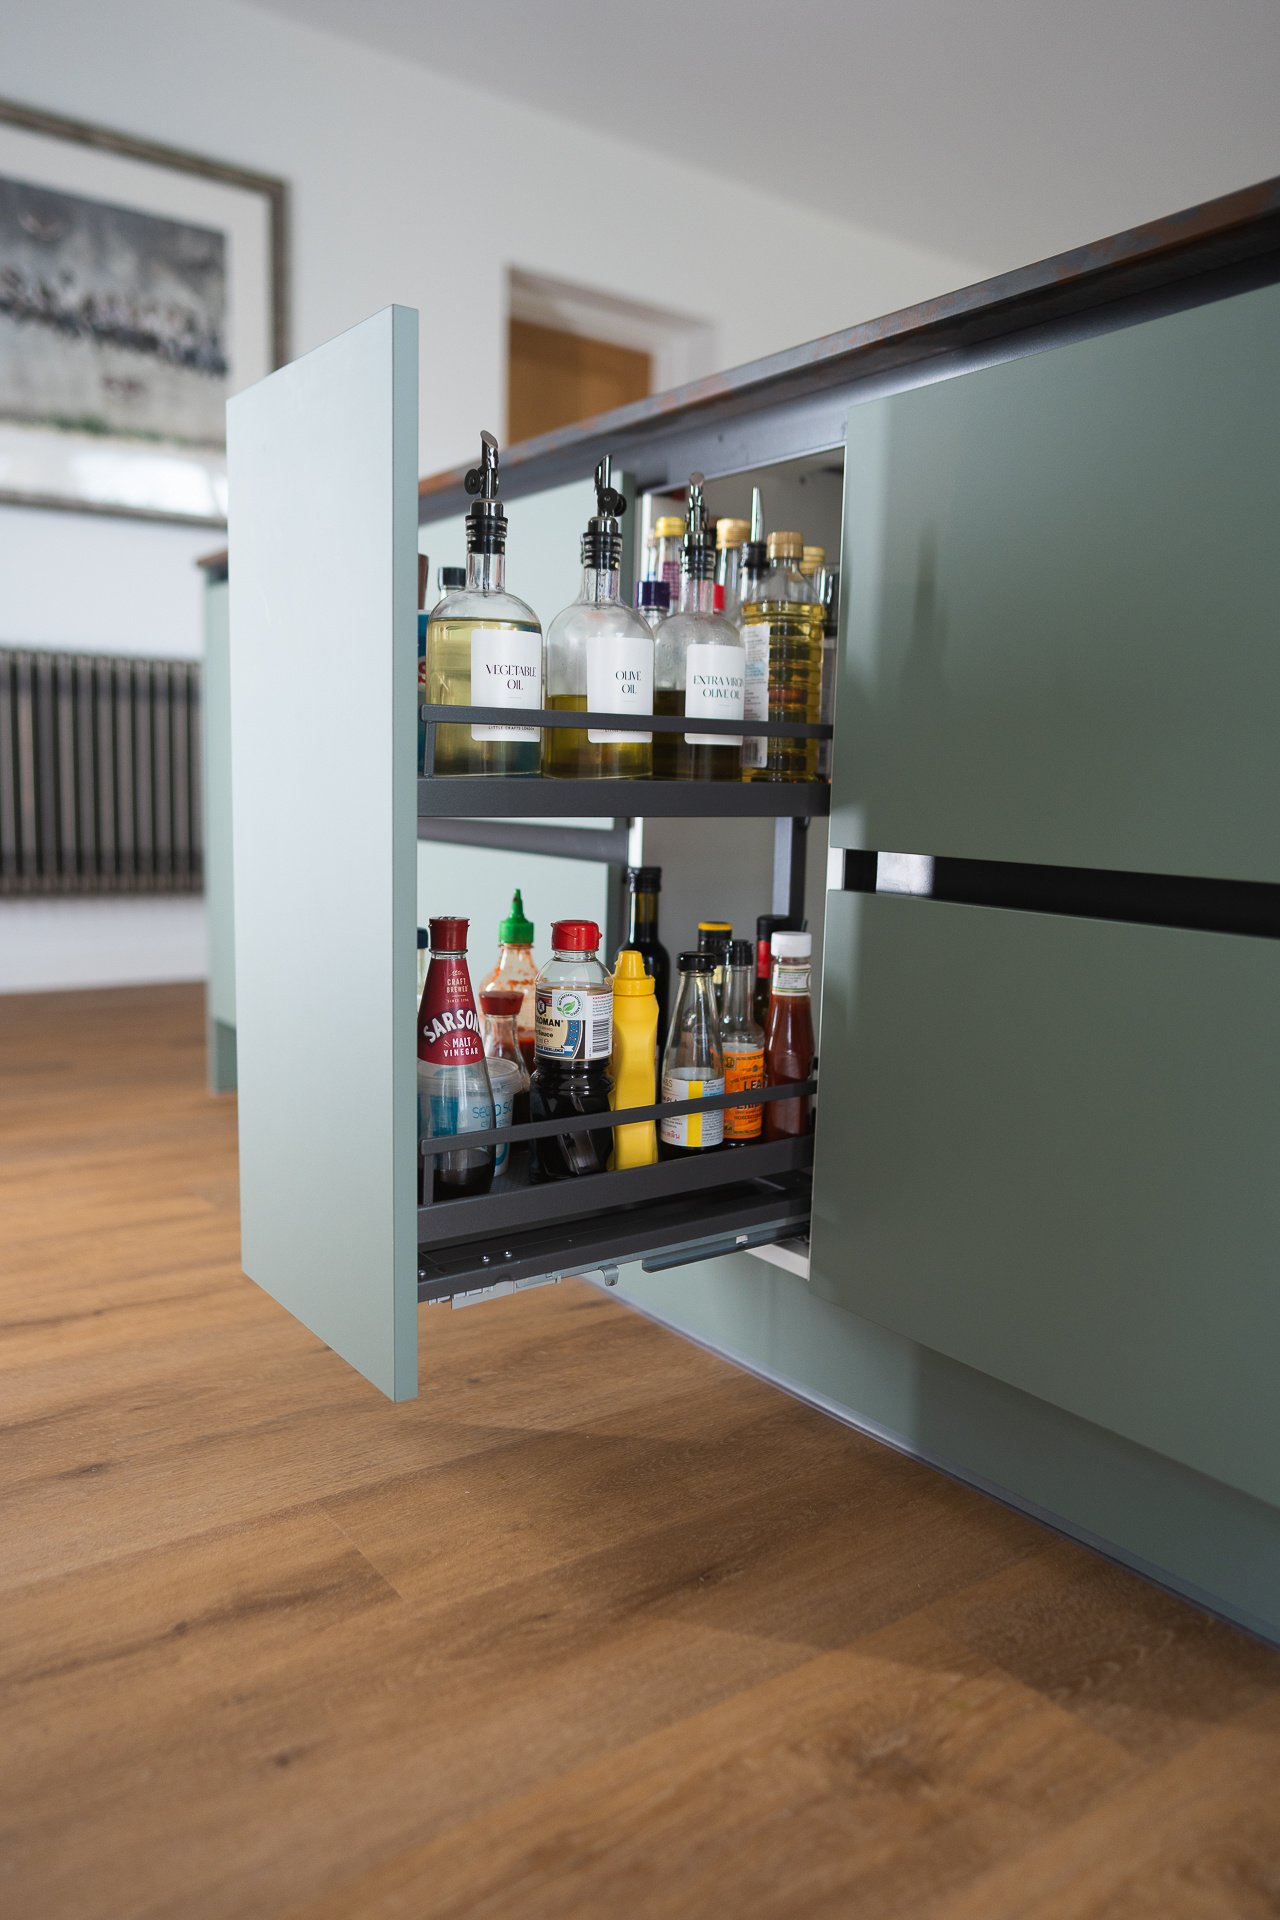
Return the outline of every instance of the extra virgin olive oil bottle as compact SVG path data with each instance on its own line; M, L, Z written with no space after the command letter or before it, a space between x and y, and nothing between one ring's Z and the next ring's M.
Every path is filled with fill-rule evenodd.
M651 630L642 616L625 605L620 596L621 535L618 521L627 508L624 496L611 486L611 464L607 455L596 470L597 512L589 520L581 544L583 575L579 597L552 620L547 637L548 706L554 711L611 713L639 719L652 714L654 643ZM548 727L543 756L543 770L551 776L614 779L647 779L652 773L651 732Z
M800 532L786 531L768 535L768 565L762 578L743 589L740 620L747 658L747 715L752 718L815 724L819 719L823 664L824 607L818 603L813 582L801 569L803 542ZM818 742L748 736L741 756L746 780L811 781L817 777Z
M467 514L468 561L465 587L447 593L432 611L426 635L426 697L431 704L498 707L510 711L512 721L437 726L434 771L442 775L538 774L540 766L541 729L518 723L520 714L536 712L542 707L543 641L538 617L528 605L505 590L507 521L499 496L499 448L493 436L483 431L480 465L466 474L466 491L476 497Z
M703 476L695 472L689 480L687 529L684 538L680 606L658 628L655 646L655 714L696 718L741 719L744 709L745 645L735 624L714 610L716 550L703 496ZM691 731L657 734L653 767L658 778L740 780L741 738Z

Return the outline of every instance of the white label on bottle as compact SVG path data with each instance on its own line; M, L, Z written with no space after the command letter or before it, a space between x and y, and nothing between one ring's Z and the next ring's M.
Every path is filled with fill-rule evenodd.
M741 718L744 710L744 656L741 648L717 642L699 642L688 647L686 664L685 714L687 718L718 718L731 720ZM742 742L734 736L685 734L686 744L737 748Z
M660 1137L665 1144L692 1149L719 1147L723 1143L724 1109L715 1109L691 1114L666 1117L660 1121ZM724 1077L695 1077L696 1069L676 1068L663 1070L661 1096L663 1103L691 1100L723 1094L725 1089Z
M768 720L769 710L770 629L767 622L756 622L742 627L742 633L746 650L744 698L744 717L748 719ZM749 768L765 768L767 761L767 741L764 736L746 737L743 744L742 765Z
M504 708L517 712L538 710L542 705L542 635L512 628L476 628L471 636L471 704ZM471 726L472 741L501 740L536 742L540 736L537 728L484 724Z
M587 643L586 699L589 711L614 712L630 716L651 715L653 710L653 644L651 639L629 633L598 638ZM587 737L591 744L651 743L652 733L589 730Z
M588 1062L609 1059L612 1047L612 986L590 986L570 989L550 988L539 985L536 992L535 1056L539 1059Z

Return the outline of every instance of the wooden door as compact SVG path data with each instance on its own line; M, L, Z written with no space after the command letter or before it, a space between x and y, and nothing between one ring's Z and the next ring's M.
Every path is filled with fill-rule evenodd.
M649 353L547 326L513 318L509 322L508 393L508 440L521 441L649 396L653 369Z

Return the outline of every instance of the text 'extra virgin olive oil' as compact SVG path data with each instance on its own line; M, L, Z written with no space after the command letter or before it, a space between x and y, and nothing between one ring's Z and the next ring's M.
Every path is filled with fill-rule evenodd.
M680 606L658 626L655 645L654 714L733 721L742 718L746 659L744 643L735 624L714 610L716 549L703 495L703 475L694 473L689 480L687 529L684 537ZM656 776L671 779L739 780L741 776L741 737L732 735L704 734L691 730L684 733L665 732L655 735L654 768Z
M442 775L535 775L540 771L541 729L520 721L520 715L540 711L543 699L543 641L536 613L505 588L506 517L498 496L498 445L492 434L482 433L481 464L466 475L466 490L475 497L467 515L468 562L465 587L446 594L432 612L426 635L426 697L431 704L494 707L510 714L510 720L436 726L434 773Z
M581 544L583 573L579 597L554 618L547 635L548 708L556 712L613 714L639 720L652 715L654 644L649 624L620 598L621 535L618 521L627 508L624 496L611 486L611 464L607 455L596 470L597 512L589 520ZM652 734L647 731L626 731L609 728L547 728L542 767L551 777L646 780L652 772Z

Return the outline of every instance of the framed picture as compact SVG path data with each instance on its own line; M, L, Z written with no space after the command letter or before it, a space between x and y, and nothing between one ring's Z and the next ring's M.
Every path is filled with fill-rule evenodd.
M225 401L287 358L286 187L280 180L0 100L0 503L119 514L210 526L224 525L226 512Z

